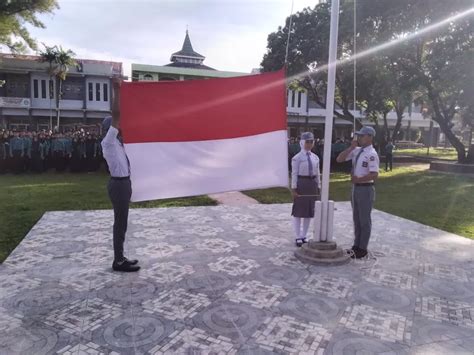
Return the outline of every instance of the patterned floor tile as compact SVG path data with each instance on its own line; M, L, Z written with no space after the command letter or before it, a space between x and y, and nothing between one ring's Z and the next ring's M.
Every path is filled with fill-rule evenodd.
M313 292L322 294L332 298L343 299L347 297L351 294L353 287L353 283L346 279L320 275L310 275L303 283L301 287L304 290L308 292Z
M420 297L417 299L415 312L420 315L437 321L450 323L455 325L462 326L474 329L474 305L466 303L454 301L439 297L427 296L429 297Z
M49 325L58 327L69 333L79 335L83 332L88 331L92 331L100 327L107 320L119 317L123 312L122 306L99 299L91 299L89 300L77 300L68 305L53 311L46 316L45 323Z
M236 256L229 256L227 257L220 257L217 262L209 264L209 268L213 271L218 272L225 272L233 276L239 276L246 275L251 273L253 269L254 269L260 266L256 261L249 259L242 259Z
M450 265L445 265L425 263L420 266L420 273L433 277L441 279L451 280L463 282L469 282L466 271L458 267Z
M436 353L453 354L468 352L473 348L474 266L474 241L469 240L378 211L373 211L373 234L369 248L378 259L331 267L305 265L294 257L290 204L193 207L187 208L131 209L125 248L128 256L139 258L142 268L138 274L122 274L111 271L113 214L111 210L53 212L45 214L0 268L0 354L172 354L176 353L229 354L382 354ZM338 245L351 247L353 237L350 203L336 203L334 232Z
M233 248L238 248L239 244L234 241L229 241L222 239L217 238L215 239L205 239L196 243L196 248L199 250L208 251L212 253L224 253L231 252Z
M288 294L282 287L274 285L270 286L265 285L257 281L250 281L246 282L241 282L237 283L236 288L227 291L225 294L231 301L238 303L246 303L258 308L270 308L279 304Z
M330 335L329 331L317 323L305 323L288 316L280 316L282 317L268 318L254 336L256 342L266 349L272 351L299 354L304 353L319 354L323 354L328 339Z
M149 353L154 355L169 354L184 354L193 353L216 354L236 354L237 352L231 340L223 336L214 337L209 335L204 331L197 328L185 329L180 332L177 331L169 336L170 341L165 345L159 345L151 349Z
M411 333L412 321L405 316L391 311L385 311L364 305L356 305L346 309L340 321L341 325L353 332L359 334L377 338L385 341L410 343Z
M366 281L377 284L386 286L391 287L410 290L416 288L417 284L417 279L409 274L397 272L384 271L383 269L374 268L370 270L370 271L366 277L365 276Z
M171 320L182 320L194 317L198 312L211 304L211 302L206 295L197 293L197 294L188 292L182 289L171 290L163 291L154 298L143 302L143 306L145 312L161 314L164 317Z

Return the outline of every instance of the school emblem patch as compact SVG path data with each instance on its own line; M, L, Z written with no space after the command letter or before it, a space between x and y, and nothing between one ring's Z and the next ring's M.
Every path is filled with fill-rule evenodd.
M363 162L362 165L362 167L368 167L368 162Z

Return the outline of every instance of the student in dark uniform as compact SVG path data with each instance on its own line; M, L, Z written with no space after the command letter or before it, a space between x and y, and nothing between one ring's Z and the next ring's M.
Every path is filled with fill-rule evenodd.
M24 171L28 172L30 170L31 162L31 156L32 138L32 134L29 132L25 132L24 134L23 132L24 149L23 170Z
M6 132L2 132L4 133L0 136L0 174L2 174L6 173L8 169L9 155L9 150L8 135Z
M88 133L86 139L85 148L86 152L87 170L89 172L93 172L94 170L97 147L96 146L97 142L95 141L90 133Z
M388 171L389 167L391 172L393 168L393 151L395 147L392 143L392 142L390 139L385 147L385 171Z
M307 234L311 220L314 216L315 212L315 203L320 190L320 181L319 158L312 151L314 144L314 135L310 132L306 132L301 135L300 144L301 148L300 152L293 157L292 162L291 188L294 201L292 209L292 213L294 225L296 244L299 247L307 241Z
M103 131L107 133L102 142L102 149L110 169L111 178L108 184L108 193L113 206L114 212L113 240L114 248L114 260L112 266L114 271L134 272L139 270L138 260L129 260L124 255L124 243L127 229L129 206L132 190L130 175L130 164L121 140L120 127L120 86L121 82L117 79L114 79L113 84L112 117L107 117L103 123Z
M30 152L31 158L31 166L30 164L31 171L39 173L43 171L44 168L43 163L44 161L42 157L42 145L37 136L34 136L32 140L31 148Z
M81 141L78 136L75 136L72 141L72 154L70 162L70 171L74 173L85 171L84 170L83 166L84 162L84 157L85 153L84 149L84 145Z
M57 133L54 137L52 141L52 148L53 160L54 168L55 168L57 172L62 172L66 169L65 162L65 147L64 140L61 134Z
M10 140L9 145L12 171L16 174L21 173L23 169L24 149L24 140L20 137L18 132L14 132L13 136Z

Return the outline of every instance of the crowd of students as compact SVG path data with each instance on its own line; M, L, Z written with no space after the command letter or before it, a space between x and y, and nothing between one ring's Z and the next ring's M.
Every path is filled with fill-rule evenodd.
M25 131L18 131L0 130L0 173L13 173L17 174L27 172L31 172L40 173L48 170L53 169L59 172L69 171L74 172L90 172L97 171L100 167L103 161L101 146L101 137L94 133L90 133L83 130L70 131L63 133L56 133L48 131L33 132Z

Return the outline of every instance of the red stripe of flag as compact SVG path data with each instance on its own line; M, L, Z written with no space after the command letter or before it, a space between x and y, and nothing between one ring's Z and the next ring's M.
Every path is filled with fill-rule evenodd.
M281 130L286 130L286 88L284 70L274 72L240 77L170 82L139 82L123 83L121 91L121 125L125 143L166 142L195 141L226 139L249 136Z

